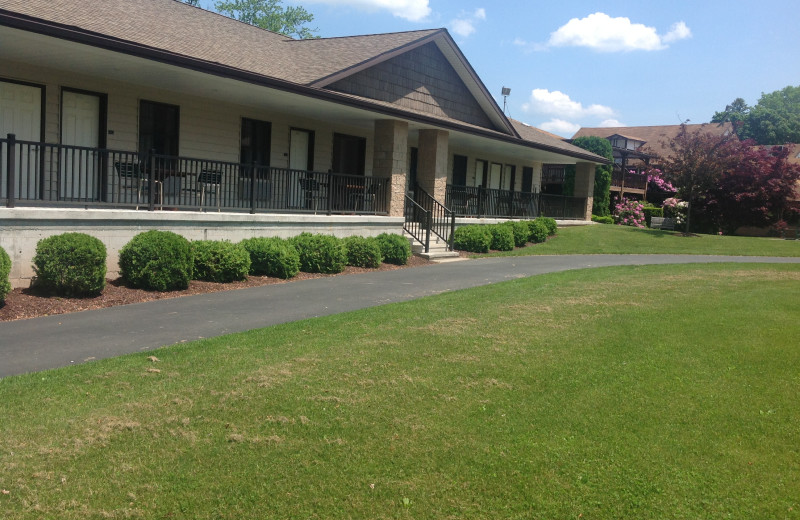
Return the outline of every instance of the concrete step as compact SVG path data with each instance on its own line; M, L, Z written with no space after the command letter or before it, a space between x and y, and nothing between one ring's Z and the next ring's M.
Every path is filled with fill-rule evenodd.
M406 234L405 236L409 239L412 249L412 253L432 261L447 261L460 259L458 252L448 250L448 247L446 242L437 236L432 235L430 239L429 250L426 254L424 251L424 245L413 238Z

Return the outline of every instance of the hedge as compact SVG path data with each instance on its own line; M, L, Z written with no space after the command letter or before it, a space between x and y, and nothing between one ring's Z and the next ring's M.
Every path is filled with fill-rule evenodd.
M491 247L492 237L484 225L473 224L459 227L455 230L453 243L455 249L469 252L480 253L487 253Z
M291 239L292 243L298 251L300 262L300 270L305 272L314 273L334 274L342 272L347 264L347 254L342 240L330 235L313 234L305 232Z
M398 234L382 233L376 237L380 246L383 262L398 265L406 265L412 253L410 243L408 239Z
M348 261L348 265L366 268L376 268L380 266L382 262L382 257L380 243L376 238L372 237L367 238L359 236L352 236L344 239L344 242L347 253Z
M11 261L9 256L3 248L0 248L0 304L4 303L6 297L11 290L11 285L9 280L9 276L11 268Z
M193 267L193 256L191 244L187 239L173 232L152 230L137 235L120 250L119 263L121 276L126 283L132 287L158 291L181 290L187 288L192 277Z
M275 237L259 237L243 240L241 244L250 256L251 262L249 274L254 275L268 276L286 279L296 276L300 269L300 257L298 251L290 241Z
M194 262L193 279L223 283L228 283L246 279L251 265L250 255L242 245L221 240L201 240L192 242Z

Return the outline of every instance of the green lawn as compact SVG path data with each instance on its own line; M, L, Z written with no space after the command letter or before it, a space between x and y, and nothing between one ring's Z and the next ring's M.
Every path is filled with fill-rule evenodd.
M800 518L800 375L800 265L720 265L603 268L552 274L198 342L58 370L0 380L0 514L1 518L323 518Z
M626 226L606 225L560 227L557 235L551 238L544 244L532 245L515 251L492 253L493 256L553 255L568 254L692 254L715 255L772 256L800 256L800 241L771 238L701 235L687 237L678 232L634 228Z

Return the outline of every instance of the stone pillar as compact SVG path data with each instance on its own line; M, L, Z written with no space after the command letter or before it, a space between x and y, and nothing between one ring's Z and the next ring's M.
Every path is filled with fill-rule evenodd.
M595 175L595 171L596 165L592 163L576 163L576 169L574 197L586 197L587 202L585 212L585 220L591 220Z
M446 190L448 161L449 157L449 135L447 131L426 129L419 132L417 181L420 186L440 202L444 203Z
M408 122L394 120L376 120L374 134L373 177L390 179L389 206L389 216L403 216L404 210L408 165Z

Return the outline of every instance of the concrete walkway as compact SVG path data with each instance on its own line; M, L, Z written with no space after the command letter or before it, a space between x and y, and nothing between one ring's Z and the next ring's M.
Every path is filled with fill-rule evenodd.
M302 319L344 312L545 273L605 266L729 262L778 263L800 263L800 258L747 257L674 255L574 255L491 258L441 264L417 268L315 279L240 290L227 291L33 319L0 323L0 377L54 368L133 352L150 350L166 345L249 330Z

